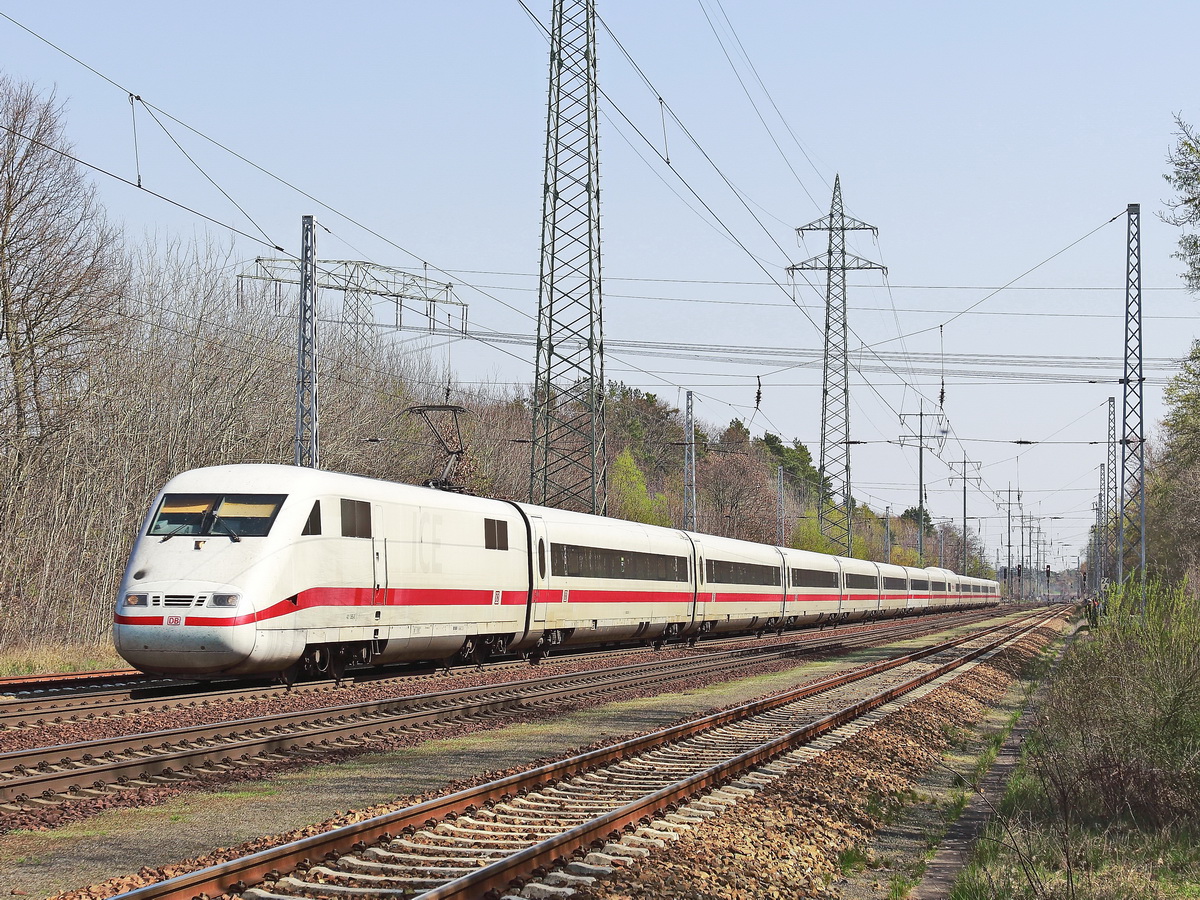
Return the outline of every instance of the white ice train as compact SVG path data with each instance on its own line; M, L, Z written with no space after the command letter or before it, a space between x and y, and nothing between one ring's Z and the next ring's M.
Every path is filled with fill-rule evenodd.
M708 633L749 632L996 604L999 584L937 568L920 569L846 558L311 469L268 465L232 465L192 470L172 479L155 501L131 553L115 610L114 641L120 655L144 672L201 678L276 673L288 681L305 671L340 673L348 663L376 664L522 651L538 656L553 646L689 639Z

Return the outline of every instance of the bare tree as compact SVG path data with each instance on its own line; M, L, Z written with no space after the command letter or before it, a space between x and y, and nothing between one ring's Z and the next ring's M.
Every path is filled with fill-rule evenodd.
M740 420L734 420L722 433L713 450L720 446L722 452L711 452L701 461L698 474L699 494L702 516L702 530L726 536L774 544L777 530L776 495L767 467L758 450L751 444L748 431Z
M52 94L45 98L31 85L0 76L0 356L0 422L3 426L2 449L10 464L10 475L19 476L31 453L65 423L87 386L82 381L88 351L112 323L112 313L126 278L126 265L118 230L107 223L92 186L66 153L62 107Z

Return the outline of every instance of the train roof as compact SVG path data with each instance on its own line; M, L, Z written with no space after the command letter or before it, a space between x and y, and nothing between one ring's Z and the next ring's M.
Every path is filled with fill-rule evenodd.
M418 505L487 510L502 506L511 510L511 505L504 501L450 492L398 482L295 466L268 464L234 464L193 469L176 475L163 488L163 492L227 492L301 494L308 496L336 494L352 499L373 499L406 502Z
M451 492L398 482L297 466L255 463L223 465L194 469L173 476L163 488L163 492L225 492L303 494L310 496L336 494L351 499L376 499L501 515L515 505L527 514L551 521L598 525L624 525L650 532L660 530L683 534L683 529L657 526L582 513ZM796 555L803 554L815 564L818 558L837 560L853 569L859 564L878 566L879 572L929 578L941 576L968 579L948 569L930 567L926 569L850 559L784 547L792 565L800 562ZM730 550L740 545L749 557L753 549L773 546L701 533L692 533L695 538ZM980 583L997 584L992 580L971 578Z

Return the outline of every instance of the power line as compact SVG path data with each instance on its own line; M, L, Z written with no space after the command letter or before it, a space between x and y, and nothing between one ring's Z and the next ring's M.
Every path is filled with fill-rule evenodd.
M132 187L188 213L257 243L281 252L288 252L270 241L247 233L233 226L138 184L99 166L58 148L23 134L7 125L0 123L0 127L10 134L37 146L66 158L79 165Z

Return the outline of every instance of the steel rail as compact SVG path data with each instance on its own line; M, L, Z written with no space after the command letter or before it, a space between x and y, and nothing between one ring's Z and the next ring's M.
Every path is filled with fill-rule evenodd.
M134 669L94 671L40 675L0 676L0 692L5 694L21 692L50 691L60 684L81 684L94 681L98 682L122 680L161 680L159 676L148 676Z
M250 765L255 757L370 737L445 720L553 703L582 696L612 693L644 682L650 675L666 681L718 671L731 671L760 662L823 651L840 650L927 629L929 622L915 621L880 632L868 631L823 642L811 640L722 651L707 656L628 664L613 668L431 693L304 710L261 717L0 753L0 803L25 803L32 799L107 790L109 785L155 779L181 780L192 770L209 766Z
M32 675L0 676L0 705L24 700L17 694L28 693L37 695L34 699L51 699L59 684L67 684L61 690L68 692L68 696L77 696L85 691L87 682L95 682L102 688L105 682L143 682L150 685L173 684L196 685L193 679L146 674L132 668ZM351 668L346 679L371 679L377 674L383 678L431 675L447 671L441 664L398 664L400 666ZM796 630L801 633L819 632L831 626L844 631L854 631L914 618L908 614L884 619L864 619L842 624L828 623L805 625ZM980 611L979 608L937 607L926 611L914 610L931 620L954 617ZM562 651L555 659L601 657L611 654L608 650L599 651L586 647ZM747 640L748 634L700 638L701 646L718 646ZM517 657L497 657L491 663L499 667L520 667L527 664ZM304 683L310 685L333 684L331 679ZM640 649L635 643L624 648L631 652ZM463 663L458 669L472 668L473 664Z
M554 865L605 836L663 812L669 808L732 779L920 687L1007 643L1013 643L1056 616L1057 612L1015 634L1006 635L891 688L884 690L795 730L650 794L634 802L458 878L438 888L414 895L413 900L469 900L486 891L510 886L513 880L539 867Z
M1048 615L1033 612L1016 620L822 680L772 697L764 698L730 709L490 782L275 847L116 895L112 900L191 900L200 895L215 896L225 893L240 893L253 884L279 878L282 871L311 864L313 859L334 855L367 843L389 840L407 828L415 829L442 818L476 810L483 805L537 789L607 763L799 700L927 657L1002 630L1012 630L1033 619L1039 620L1023 630L1022 635L1061 614L1061 608ZM568 852L563 844L549 855L559 858ZM477 896L484 888L473 883L470 896ZM578 833L572 837L581 848L593 840L580 841ZM704 773L697 777L707 786L712 776ZM633 821L648 815L641 811ZM674 801L662 801L664 807Z
M714 655L623 666L568 675L556 675L486 686L470 686L445 691L284 713L233 721L16 751L0 754L0 802L25 802L34 797L50 798L56 794L105 789L107 785L125 779L140 781L158 776L179 777L179 770L211 764L234 765L268 753L285 752L424 725L449 718L462 718L548 704L590 695L607 694L645 683L650 676L667 681L719 671L733 671L756 663L797 655L792 645L722 651Z
M0 696L0 732L29 725L41 727L103 716L107 717L207 703L215 700L236 701L327 692L338 687L337 681L329 679L302 683L288 688L279 685L227 682L211 683L195 682L145 686L109 691L70 691L60 694L8 698ZM807 630L790 643L799 652L820 652L830 648L829 633L853 640L857 635L876 635L882 639L909 631L928 632L951 622L965 624L995 616L985 611L971 610L940 615L891 619L874 624L842 626L831 632ZM355 685L436 679L444 670L406 668L401 671L385 669L357 670L345 679ZM747 640L718 639L703 642L702 648L712 653L758 648L764 645L746 646ZM516 660L496 660L486 666L489 672L529 668L527 662ZM612 656L613 651L590 651L560 658L575 663L594 659L600 661ZM467 671L467 665L457 668L458 674ZM729 651L718 649L733 644ZM637 652L631 646L626 652Z

